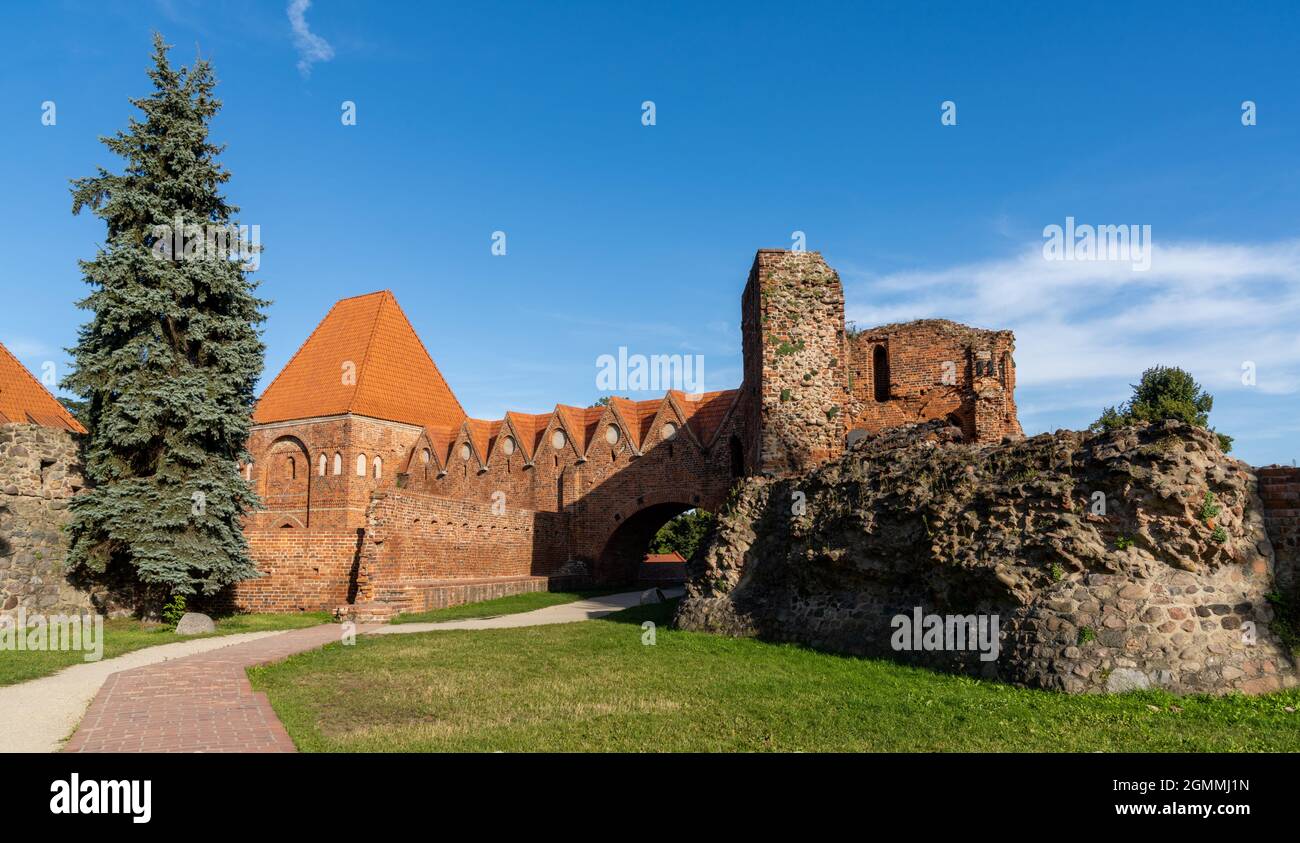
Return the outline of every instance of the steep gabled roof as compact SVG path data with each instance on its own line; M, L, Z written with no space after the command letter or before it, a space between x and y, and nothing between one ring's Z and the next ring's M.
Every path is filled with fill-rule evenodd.
M467 416L390 291L383 291L338 301L260 398L252 416L257 424L350 413L433 428L458 427Z
M625 432L636 451L640 451L642 442L641 437L641 427L636 403L626 398L611 396L609 400L609 406L620 420Z
M500 429L502 422L467 418L465 422L465 429L480 461L483 466L487 464L492 445Z
M549 422L551 414L547 413L539 414L527 414L510 411L506 413L506 417L518 438L526 459L531 461L543 434Z
M684 414L686 423L697 440L705 448L709 447L713 438L740 394L738 389L702 393L689 394L674 390L669 393Z
M451 449L458 431L455 427L432 427L424 429L425 434L433 447L434 452L437 456L440 469L445 469L451 457Z
M554 413L562 419L564 426L573 440L573 444L579 456L585 456L591 432L587 424L585 408L557 404Z
M85 433L85 429L15 356L0 343L0 423L8 422L37 425Z
M635 420L628 418L629 422L637 426L638 445L643 451L648 439L655 419L659 412L660 407L665 403L666 397L652 400L633 402Z

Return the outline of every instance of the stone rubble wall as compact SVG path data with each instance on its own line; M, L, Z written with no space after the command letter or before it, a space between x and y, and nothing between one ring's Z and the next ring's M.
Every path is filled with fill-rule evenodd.
M76 435L66 430L27 424L0 424L0 615L12 615L22 608L29 614L70 614L94 610L89 595L68 582L63 569L67 551L66 525L70 522L69 501L83 485Z
M690 561L688 591L674 622L682 628L794 641L834 651L889 658L1066 692L1106 692L1158 686L1177 693L1267 692L1297 684L1296 664L1270 630L1275 562L1253 469L1222 454L1212 433L1173 422L1100 434L1065 431L997 445L968 445L951 425L933 422L871 436L825 467L791 479L748 479L721 516L711 543ZM920 607L925 614L999 616L1000 655L988 663L972 650L897 651L893 646L893 618ZM1206 518L1206 492L1219 510ZM803 492L806 509L795 507L795 492Z
M742 297L742 338L746 389L749 393L749 473L779 476L800 472L839 456L844 448L848 374L847 346L845 342L844 295L839 276L818 253L759 250Z

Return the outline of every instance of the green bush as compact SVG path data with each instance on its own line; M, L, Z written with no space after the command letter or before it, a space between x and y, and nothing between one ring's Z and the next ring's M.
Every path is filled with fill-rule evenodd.
M1177 420L1215 432L1223 452L1231 451L1232 437L1213 431L1208 424L1208 417L1213 405L1213 397L1204 391L1189 373L1177 367L1155 366L1144 371L1138 384L1132 385L1133 395L1130 401L1118 407L1107 407L1089 429L1096 431L1107 431L1141 422L1157 422L1167 420Z
M184 595L178 593L173 595L170 601L164 605L161 613L162 621L168 626L174 628L186 612L186 601Z

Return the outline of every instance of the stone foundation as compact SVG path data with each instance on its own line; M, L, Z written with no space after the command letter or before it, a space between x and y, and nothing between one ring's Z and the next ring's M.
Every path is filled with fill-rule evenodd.
M683 628L787 640L850 654L878 656L1068 692L1106 692L1158 686L1178 693L1276 690L1297 684L1295 665L1268 628L1274 614L1266 596L1274 587L1274 557L1252 468L1223 455L1211 433L1174 423L1097 435L1063 431L1015 443L979 446L964 443L956 428L935 422L869 437L837 462L785 481L748 480L721 519L711 544L691 562L687 595L675 620ZM987 662L973 649L895 650L895 617L911 615L918 606L926 614L999 618L999 657Z

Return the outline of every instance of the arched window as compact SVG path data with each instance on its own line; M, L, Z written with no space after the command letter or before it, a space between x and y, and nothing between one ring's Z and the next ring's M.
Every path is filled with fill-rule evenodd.
M358 454L356 462L356 474L363 477L366 475L367 463L367 457L363 454Z
M342 458L340 453L336 452L333 458L333 468L332 473L335 475L340 475L342 471Z
M318 458L318 476L325 476L327 467L327 457L325 453L321 453Z
M872 360L874 397L877 402L884 402L890 399L890 377L888 355L884 345L876 345L873 351Z
M382 470L383 464L382 457L376 456L373 461L373 475L376 480L382 477Z
M287 458L286 469L286 477L291 480L296 479L296 460L291 456Z

